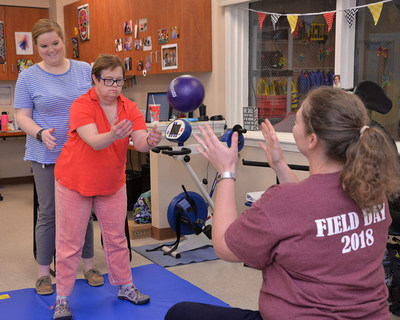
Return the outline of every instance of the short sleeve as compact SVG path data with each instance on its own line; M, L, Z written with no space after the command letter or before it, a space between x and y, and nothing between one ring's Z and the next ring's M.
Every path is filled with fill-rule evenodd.
M15 109L24 108L31 108L31 110L34 106L33 100L29 89L28 84L26 77L26 74L27 70L23 70L25 71L21 72L18 78L16 83L14 97L14 107Z
M225 241L230 250L240 259L246 264L255 269L261 269L272 262L273 258L273 249L279 241L279 230L275 227L274 206L277 201L275 196L280 186L273 186L266 191L257 202L256 202L237 219L230 225L225 234Z
M95 123L95 112L93 109L93 103L89 100L87 93L74 101L71 106L69 120L69 128L70 132L71 132L82 126L93 123Z

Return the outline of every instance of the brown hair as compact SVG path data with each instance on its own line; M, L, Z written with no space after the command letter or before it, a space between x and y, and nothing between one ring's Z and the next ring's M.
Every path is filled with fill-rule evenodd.
M109 69L113 70L118 67L122 67L123 76L125 79L125 70L124 66L119 57L115 55L105 54L100 54L96 60L92 68L92 75L96 75L95 76L98 80L103 70ZM93 78L92 80L92 84L94 85Z
M400 189L400 170L398 154L387 135L380 127L363 127L368 125L370 121L365 107L361 100L354 94L331 87L321 87L310 92L305 101L302 113L307 134L315 133L326 149L326 153L330 158L343 164L343 169L340 174L340 181L343 189L362 209L369 208L382 203L384 194L390 201L399 195Z
M52 20L48 19L39 19L34 25L32 31L32 35L34 44L37 45L37 40L39 36L45 33L55 31L60 38L64 41L64 36L61 28L58 24L58 23Z

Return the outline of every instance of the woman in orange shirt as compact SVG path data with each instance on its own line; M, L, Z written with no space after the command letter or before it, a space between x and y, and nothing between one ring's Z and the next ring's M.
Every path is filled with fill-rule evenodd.
M56 189L56 241L57 263L57 297L53 319L72 319L67 298L72 292L84 239L85 229L93 206L101 228L110 281L111 285L120 285L118 298L127 300L135 304L144 304L150 302L150 297L140 293L133 283L124 228L127 210L127 200L125 182L125 168L127 147L131 136L136 151L147 152L159 143L162 136L156 125L148 135L143 115L134 103L120 94L125 83L125 71L119 57L111 55L99 55L92 69L92 81L95 86L72 103L70 114L69 137L57 161L55 169Z

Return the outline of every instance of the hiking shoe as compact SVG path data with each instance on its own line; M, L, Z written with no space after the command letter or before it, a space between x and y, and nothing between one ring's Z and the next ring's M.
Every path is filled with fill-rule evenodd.
M125 289L126 290L120 289L118 293L118 298L123 300L127 300L137 305L141 305L150 302L150 297L139 292L139 290L133 285L132 285Z
M42 295L49 295L53 294L54 290L51 281L50 276L41 276L36 282L35 287L37 294Z
M53 320L72 320L72 314L69 307L68 302L67 300L57 300L55 306L50 307L53 309L54 308Z
M102 274L101 273L101 272L94 268L93 268L86 272L85 271L84 277L85 275L85 280L87 280L89 285L94 286L92 287L102 286L104 283L104 279Z

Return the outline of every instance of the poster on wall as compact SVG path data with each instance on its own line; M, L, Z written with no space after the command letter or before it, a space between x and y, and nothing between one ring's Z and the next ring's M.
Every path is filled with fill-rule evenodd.
M81 41L86 41L90 39L90 35L89 14L89 6L90 5L87 4L80 6L78 8L78 19L79 33Z
M149 37L144 37L143 40L143 51L151 51L152 49L152 41L151 36L147 36Z
M18 74L22 72L23 70L28 68L33 65L33 61L30 59L21 59L17 60L17 70Z
M162 70L177 69L178 67L178 45L176 44L171 44L169 45L163 45L161 48L162 66Z
M147 18L141 18L143 19L139 19L139 32L142 32L147 31Z
M73 58L75 59L79 58L79 54L78 39L77 37L73 38L72 37L73 51Z
M132 20L126 20L128 21L124 21L124 34L132 34Z
M168 29L166 28L162 28L164 29L159 29L157 32L158 36L158 40L159 44L166 43L168 42Z
M15 32L16 53L18 55L31 55L33 54L32 33L30 32Z
M4 22L2 21L0 21L0 64L5 64L6 60L5 45L5 39L4 26Z

